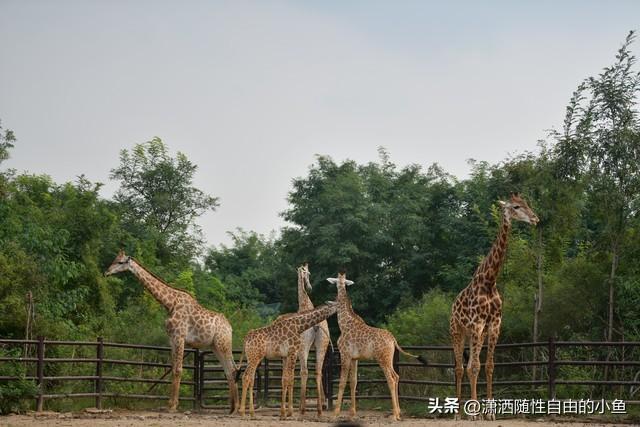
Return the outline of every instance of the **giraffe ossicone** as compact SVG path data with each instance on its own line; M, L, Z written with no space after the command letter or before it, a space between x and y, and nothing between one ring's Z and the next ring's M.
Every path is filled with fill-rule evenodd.
M316 359L315 366L315 376L317 399L317 416L322 415L323 406L326 401L322 384L324 359L330 344L332 345L327 321L324 320L303 332L301 337L302 343L298 356L300 363L300 413L304 415L306 408L306 392L308 376L308 356L312 346L315 350ZM297 269L297 273L298 313L310 310L315 308L308 294L312 289L310 278L309 264L306 262Z
M293 395L295 363L302 347L302 333L337 312L338 303L331 301L319 307L296 313L292 313L281 316L269 325L249 331L244 339L244 349L242 357L247 357L247 365L242 377L242 395L239 412L242 417L245 413L246 396L249 391L249 411L252 418L255 412L252 393L256 370L263 358L280 358L284 359L282 375L282 390L280 414L281 418L293 415Z
M185 345L197 348L211 348L221 364L227 379L230 396L231 414L237 410L239 403L239 397L235 379L236 366L232 354L232 326L223 314L202 307L188 292L171 286L147 269L121 249L109 268L105 272L106 276L128 271L132 273L152 295L169 312L165 325L172 349L172 372L173 376L168 410L175 411L178 405L180 384L183 367L183 357Z
M471 400L477 400L477 381L480 369L480 351L486 338L488 342L485 369L487 380L487 398L491 399L493 395L492 390L495 348L500 332L502 316L502 301L496 285L496 280L505 259L508 240L512 220L524 222L535 226L540 220L519 194L515 193L506 201L498 201L501 208L501 224L496 238L489 252L476 270L470 283L458 295L453 303L450 324L450 333L454 350L455 364L456 394L459 402L461 398L461 388L464 371L465 339L469 338L471 348L467 369L471 390ZM495 420L495 414L488 414L487 418Z
M340 415L344 389L349 376L351 395L351 415L356 416L356 396L358 360L367 359L375 359L382 369L387 381L391 397L393 418L400 421L401 414L398 395L399 377L393 367L393 358L395 349L426 364L426 359L406 352L398 344L392 333L384 329L375 328L366 324L363 319L354 312L350 299L346 291L346 286L354 284L354 281L347 280L345 272L340 272L337 278L326 279L337 286L338 322L341 333L338 343L341 361L341 369L338 395L334 413L336 417Z

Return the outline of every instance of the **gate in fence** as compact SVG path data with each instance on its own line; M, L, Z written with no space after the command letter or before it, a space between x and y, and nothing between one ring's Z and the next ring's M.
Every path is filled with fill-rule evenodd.
M116 406L124 400L168 400L168 386L171 382L170 347L105 342L101 337L94 341L52 341L40 337L36 340L0 339L0 385L14 381L32 381L38 388L33 402L36 410L43 410L46 401L56 399L90 399L95 407L101 408L107 399L110 406ZM555 398L572 397L570 393L623 397L631 404L639 403L640 387L640 342L549 341L533 343L498 344L496 352L494 395L511 398L519 396ZM405 346L405 350L428 354L429 366L401 360L397 351L394 357L394 367L400 374L400 400L426 402L432 396L454 396L452 350L450 346ZM194 409L228 407L228 390L222 367L210 351L186 349L180 400L192 403ZM264 359L257 370L253 391L254 401L263 406L275 406L279 403L281 389L282 361ZM359 363L358 398L366 400L389 399L385 380L375 363L364 361ZM339 353L328 350L324 364L323 389L330 408L336 395L340 368ZM315 361L311 352L309 362L308 399L317 399L314 373ZM576 360L576 354L591 354L591 359ZM238 359L241 351L235 350L234 355ZM616 358L610 357L614 350ZM5 375L8 370L14 374Z

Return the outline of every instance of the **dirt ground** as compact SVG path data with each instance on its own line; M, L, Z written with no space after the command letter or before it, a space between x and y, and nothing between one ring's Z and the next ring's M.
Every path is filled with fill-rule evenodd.
M127 426L135 427L150 426L190 427L195 426L247 427L291 427L301 425L309 427L320 427L340 425L328 416L317 419L314 413L302 417L297 415L286 421L280 420L276 410L257 410L255 419L243 419L237 416L229 416L220 411L211 411L204 413L196 413L184 412L174 413L143 411L118 411L66 413L46 412L38 414L14 415L0 417L0 427L52 426L63 427L104 427ZM479 422L405 417L401 422L395 422L390 419L388 413L376 411L362 411L354 421L357 425L374 427L379 426L397 426L416 427L420 426L441 427L470 427L478 424L483 427L539 427L554 426L565 427L627 426L631 424L606 424L596 421L577 422L566 420L548 420L500 419L493 422L483 421ZM349 421L346 417L340 421Z

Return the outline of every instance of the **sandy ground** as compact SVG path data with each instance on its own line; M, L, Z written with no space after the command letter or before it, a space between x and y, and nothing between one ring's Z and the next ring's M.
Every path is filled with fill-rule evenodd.
M254 427L291 427L301 425L309 427L339 426L328 416L317 419L314 413L302 417L297 415L285 421L280 420L276 410L257 410L255 419L243 419L237 416L230 416L214 411L203 413L169 413L145 411L119 411L94 413L89 412L71 413L44 412L40 414L14 415L0 417L0 427L47 426L72 427L159 426L182 427L197 426ZM483 427L540 427L553 426L566 427L627 426L631 424L606 424L596 421L579 422L564 420L543 420L503 419L492 422L486 421L475 422L471 421L458 421L441 419L411 418L407 417L399 422L391 421L388 413L373 411L361 411L353 421L362 426L399 426L416 427L420 426L445 427L469 427L479 425ZM348 418L341 418L343 422Z

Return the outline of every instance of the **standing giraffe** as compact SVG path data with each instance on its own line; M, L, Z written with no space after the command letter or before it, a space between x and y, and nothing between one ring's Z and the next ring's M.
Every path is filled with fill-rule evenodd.
M356 416L356 392L358 359L375 359L383 371L387 381L392 401L393 419L400 420L401 414L398 395L399 376L393 368L393 357L396 349L404 354L416 358L426 365L427 361L420 356L416 356L406 352L400 347L392 333L386 330L369 326L353 310L350 299L346 291L346 286L351 286L354 282L347 280L344 272L340 272L337 278L327 278L329 282L337 285L338 319L341 334L338 340L338 345L341 361L341 369L338 395L334 413L336 417L340 414L343 395L347 380L350 373L351 405L350 411L352 416Z
M231 414L237 410L238 402L238 392L235 380L235 374L236 368L232 354L232 328L229 322L223 314L205 309L186 291L172 287L146 269L132 257L128 256L121 250L111 265L104 274L108 276L125 271L130 271L167 311L169 316L165 322L166 330L169 336L172 350L172 372L173 376L169 407L169 411L175 411L178 404L184 350L185 344L196 348L211 347L222 365L227 379L230 394Z
M450 330L455 358L456 393L460 403L462 379L464 373L463 358L466 337L470 338L470 356L467 368L467 372L470 382L472 400L477 400L477 381L480 369L480 351L487 335L488 343L485 368L487 380L487 398L492 399L492 385L494 365L494 350L499 336L502 316L502 301L496 285L496 280L505 258L508 237L511 229L511 220L521 221L535 226L539 219L522 198L517 194L512 194L509 202L499 201L502 212L502 222L496 239L487 255L477 269L469 285L460 292L453 304L450 325ZM495 414L488 414L488 419L495 420Z
M300 403L300 413L305 414L306 398L306 387L308 375L308 357L311 347L315 346L316 360L315 369L317 393L317 412L318 416L322 415L322 407L325 400L322 384L322 372L324 360L330 341L329 331L327 321L323 321L302 333L302 347L299 353L300 365L301 386ZM309 278L310 274L307 263L297 269L298 275L298 301L299 305L298 312L302 312L314 309L314 307L307 293L312 289Z
M252 391L256 370L263 358L284 358L282 374L282 392L280 414L281 418L293 415L293 395L295 363L302 346L302 333L313 326L326 319L337 311L337 305L334 301L328 303L312 310L297 313L293 313L280 316L271 324L261 328L250 330L244 338L244 352L240 360L240 365L245 354L247 358L247 366L242 378L242 398L239 411L240 415L244 416L247 390L249 393L249 407L250 415L254 417L253 395ZM288 408L285 410L288 395Z

